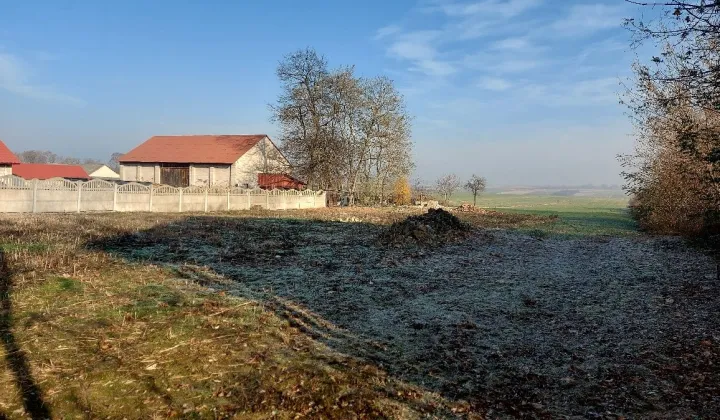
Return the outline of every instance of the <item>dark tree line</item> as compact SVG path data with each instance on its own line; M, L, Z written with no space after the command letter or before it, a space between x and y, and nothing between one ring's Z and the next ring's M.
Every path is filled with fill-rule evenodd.
M104 164L117 172L119 169L119 164L118 159L124 154L120 153L113 153L107 162L90 158L82 159L71 157L66 157L58 155L50 151L44 150L29 150L17 153L16 154L22 163L56 164L70 164L74 165L85 164Z

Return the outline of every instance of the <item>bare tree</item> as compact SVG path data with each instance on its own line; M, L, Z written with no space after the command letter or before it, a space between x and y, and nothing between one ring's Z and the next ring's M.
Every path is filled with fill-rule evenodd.
M635 214L642 224L658 230L691 232L698 233L720 228L720 128L720 2L703 0L653 2L629 1L634 4L653 8L653 18L629 19L625 22L633 32L636 44L651 42L662 45L662 50L645 63L639 62L634 65L636 82L626 93L623 99L630 109L637 133L638 143L634 154L622 157L626 187L635 196ZM684 226L678 226L678 220L690 221Z
M37 150L28 150L16 154L22 163L34 163L47 164L58 163L62 158L55 154L49 151Z
M111 155L111 156L107 164L108 167L114 171L118 173L119 173L120 168L120 164L119 159L125 154L123 153L116 152Z
M353 67L345 67L330 72L324 59L310 48L288 55L278 67L278 75L283 85L283 93L275 105L271 106L274 115L273 120L281 126L281 148L290 161L294 171L313 188L333 189L344 192L352 205L357 197L362 196L363 201L385 203L393 197L393 184L399 179L408 176L412 168L410 132L410 118L407 114L403 97L386 77L362 78L355 76Z
M460 186L460 182L458 176L454 174L448 174L441 177L436 180L436 188L439 194L442 195L444 204L448 204L450 199L452 195Z
M473 196L473 205L476 206L477 204L477 196L485 190L486 186L486 178L482 177L473 174L469 180L468 180L464 186L467 190L471 192Z

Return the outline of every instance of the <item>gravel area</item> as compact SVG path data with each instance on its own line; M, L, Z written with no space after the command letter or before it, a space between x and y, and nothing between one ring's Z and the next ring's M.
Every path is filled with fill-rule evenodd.
M199 216L104 242L101 246L132 260L171 264L192 277L204 271L192 267L204 267L230 281L204 280L228 292L262 301L294 325L339 351L377 363L396 377L439 392L449 398L466 400L494 418L520 417L535 418L679 418L720 416L720 291L715 260L671 237L591 237L579 239L538 238L503 230L480 230L462 241L440 247L384 246L377 240L385 228L372 224L270 219L203 218Z

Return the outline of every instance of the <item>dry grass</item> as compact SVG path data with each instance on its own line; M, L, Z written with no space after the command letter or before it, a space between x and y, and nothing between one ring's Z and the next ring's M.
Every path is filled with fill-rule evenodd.
M422 211L414 208L383 209L339 208L283 212L258 211L219 215L125 214L6 216L0 218L0 247L6 267L0 271L0 401L0 418L43 417L43 406L55 417L120 418L407 418L492 417L556 418L561 416L663 418L715 417L720 379L720 351L717 318L720 292L708 259L678 241L644 237L559 239L545 233L557 223L554 217L496 213L458 213L460 219L477 227L512 228L521 232L490 231L474 234L468 239L437 248L385 247L376 241L385 226Z
M214 417L281 418L412 418L427 415L444 417L468 412L469 406L461 402L449 402L435 394L390 378L379 368L337 353L314 341L253 300L234 298L211 292L181 277L171 269L143 264L128 264L101 251L86 249L85 243L139 231L186 216L178 215L108 214L104 215L50 215L7 217L0 220L1 246L10 276L5 276L8 295L2 317L8 328L2 333L5 346L0 355L7 362L0 365L0 417L23 417L25 410L38 410L22 381L39 387L39 397L54 416L100 418ZM321 211L292 215L314 218L343 218L342 214ZM264 212L248 215L257 217L269 215Z

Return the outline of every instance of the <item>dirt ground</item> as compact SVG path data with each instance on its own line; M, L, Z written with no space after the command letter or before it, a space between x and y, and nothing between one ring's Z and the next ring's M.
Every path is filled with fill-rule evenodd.
M711 418L720 416L720 290L714 260L675 238L641 236L566 238L538 237L501 229L476 230L469 238L439 247L387 246L378 240L385 227L351 216L332 220L302 220L287 218L190 217L156 225L150 229L99 240L87 246L108 251L133 262L170 265L182 274L217 290L260 301L300 330L340 352L373 362L398 378L441 393L448 398L466 400L492 417L578 418Z

